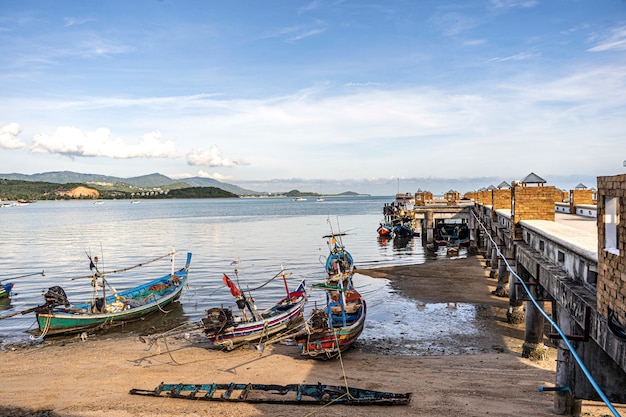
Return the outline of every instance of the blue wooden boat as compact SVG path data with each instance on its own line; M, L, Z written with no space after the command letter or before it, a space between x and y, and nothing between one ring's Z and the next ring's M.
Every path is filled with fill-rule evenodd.
M14 285L13 283L9 283L1 285L0 286L0 298L7 298L10 296L12 289Z
M330 249L325 266L325 278L323 283L313 284L313 288L320 288L326 292L326 305L321 308L315 308L306 323L305 330L294 336L294 340L303 355L321 359L330 359L336 357L342 352L351 347L363 331L366 315L366 302L353 285L352 278L354 271L354 261L352 256L345 248L341 240L341 234L332 234L324 237L329 238L328 244Z
M225 273L222 280L230 289L232 295L236 298L236 302L240 311L238 315L230 308L213 308L206 311L206 318L202 319L205 335L211 343L227 350L232 350L249 343L268 343L277 337L299 331L304 323L303 309L307 300L304 279L299 285L295 291L289 291L286 282L287 273L282 275L288 295L264 311L257 312L253 299L245 296L243 292L236 286Z
M170 384L162 383L153 390L131 389L129 394L159 397L163 396L173 398L209 401L259 403L288 404L312 404L375 405L409 405L411 393L394 393L342 386L336 386L319 383L315 384L291 384L287 385L230 383L224 384L213 383L205 384Z
M192 254L188 252L185 266L174 272L133 288L85 303L72 305L67 302L67 298L63 290L59 287L53 287L45 294L46 305L36 308L37 321L42 336L48 336L75 333L90 330L103 328L107 326L129 322L140 319L161 309L179 298L187 282L189 268ZM105 278L96 270L95 278Z

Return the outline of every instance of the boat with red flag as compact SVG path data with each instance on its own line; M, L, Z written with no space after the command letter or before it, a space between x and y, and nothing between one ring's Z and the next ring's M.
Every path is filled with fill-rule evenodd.
M227 275L223 273L223 281L236 301L237 313L231 308L218 307L206 310L206 317L202 319L203 332L211 343L226 350L232 350L250 343L257 344L257 348L262 351L266 344L282 340L301 330L304 324L303 308L307 300L304 281L303 279L294 291L289 290L287 279L291 274L282 270L257 290L276 278L282 278L285 288L286 296L270 307L259 312L250 293L255 290L249 290L247 295Z

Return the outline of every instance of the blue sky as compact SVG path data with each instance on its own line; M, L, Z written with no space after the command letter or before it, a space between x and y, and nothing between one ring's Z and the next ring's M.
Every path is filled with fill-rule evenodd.
M158 172L171 177L203 176L261 191L285 191L296 188L311 191L387 194L433 188L434 193L519 179L534 171L553 185L572 188L580 181L592 181L597 176L623 173L626 154L626 2L622 0L468 0L448 1L399 0L235 1L49 1L3 0L0 4L0 89L0 173L35 173L60 170L130 177Z

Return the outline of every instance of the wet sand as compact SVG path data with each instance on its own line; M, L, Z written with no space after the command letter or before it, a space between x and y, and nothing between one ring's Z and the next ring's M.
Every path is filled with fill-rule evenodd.
M505 316L508 300L492 296L497 281L489 277L482 256L472 256L465 259L445 259L419 265L394 267L357 271L373 277L389 279L397 291L421 303L468 303L477 304L486 324L477 338L481 348L465 354L411 356L396 347L387 347L384 342L359 344L339 360L322 362L302 357L295 346L280 344L267 346L264 352L246 349L229 352L215 351L184 337L170 337L150 347L135 337L102 337L58 343L45 343L34 347L0 351L2 372L0 416L82 417L223 416L432 416L553 416L553 393L538 391L537 386L553 386L555 378L555 350L548 349L545 360L539 362L521 358L524 328L507 324ZM411 392L413 396L409 406L370 407L252 404L207 402L128 395L130 388L153 389L161 382L210 383L264 383L268 384L321 383L395 392ZM603 403L583 402L583 416L607 416L610 412ZM626 406L616 406L620 413L626 415Z

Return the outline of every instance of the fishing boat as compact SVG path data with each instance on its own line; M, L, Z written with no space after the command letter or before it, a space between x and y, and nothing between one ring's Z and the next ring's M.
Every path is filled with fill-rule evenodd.
M377 228L377 232L380 238L392 238L394 235L394 226L390 225L383 221L378 225L380 226Z
M11 280L15 280L36 275L40 275L45 276L44 270L40 272L26 274L18 276L14 276L7 278L0 279L0 299L10 297L12 290L14 286L14 283L10 283L2 284L3 281Z
M326 304L322 309L315 308L306 323L304 331L294 336L294 340L303 355L321 359L332 359L353 345L363 331L366 315L366 302L353 285L352 278L354 271L354 262L352 256L345 248L341 240L342 233L335 235L331 230L331 235L327 235L330 252L326 260L325 269L325 278L323 283L316 284L312 287L324 290L326 294Z
M9 284L0 285L0 298L7 298L9 297L11 292L14 285L13 283L7 283Z
M295 384L281 385L269 384L233 383L223 384L216 383L200 384L186 384L182 383L172 384L161 383L153 390L131 389L129 393L135 395L189 399L196 401L210 401L283 404L321 404L328 405L332 404L355 405L409 405L411 393L394 393L342 386L336 386L319 383L315 384Z
M172 272L154 280L130 289L119 292L115 291L108 283L104 275L124 271L135 267L124 268L118 271L102 272L97 268L98 257L90 258L90 269L95 273L91 274L94 291L98 291L90 302L78 304L69 304L64 290L60 287L51 287L44 295L47 304L33 309L36 314L37 320L42 337L56 335L78 333L86 330L99 329L112 325L125 323L140 319L154 312L161 310L167 305L179 298L187 281L189 268L192 254L188 252L185 266L174 272L174 252L138 265L139 267L171 255ZM111 294L107 296L104 289L110 287Z
M307 300L304 279L293 292L289 290L286 279L290 275L282 271L269 281L279 276L283 278L287 295L275 304L265 310L258 312L253 298L244 294L232 281L227 275L223 273L223 281L229 288L232 296L236 298L236 304L239 310L239 314L234 313L232 308L213 308L206 311L206 317L202 319L205 335L212 344L226 350L232 350L250 343L259 343L258 349L263 350L264 343L271 343L292 333L297 332L303 327L304 321L303 309Z
M441 223L435 227L435 245L439 246L454 247L468 247L470 244L470 232L467 224L463 223L458 224L454 223L450 224L446 223Z

